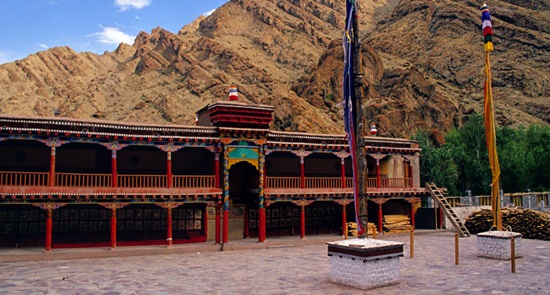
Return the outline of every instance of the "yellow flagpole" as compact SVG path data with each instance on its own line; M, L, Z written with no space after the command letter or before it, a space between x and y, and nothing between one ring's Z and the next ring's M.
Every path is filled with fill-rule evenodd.
M484 120L486 137L486 141L489 157L490 166L492 174L491 189L492 208L493 216L493 227L500 231L502 228L501 214L500 193L500 168L496 146L496 133L494 115L494 106L492 94L492 81L489 55L490 51L486 51L485 54L486 78L485 84L484 113Z

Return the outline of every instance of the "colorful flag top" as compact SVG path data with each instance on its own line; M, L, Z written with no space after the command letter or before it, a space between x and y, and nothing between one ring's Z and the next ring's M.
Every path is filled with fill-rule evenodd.
M238 99L238 91L236 86L235 85L231 85L229 91L229 100L232 101L237 101Z
M354 197L355 211L356 220L359 236L366 230L363 229L359 220L359 207L358 174L356 148L355 119L356 110L354 80L354 49L353 38L354 34L353 29L353 18L356 17L356 6L354 0L348 0L346 3L346 10L345 31L343 36L344 58L343 89L344 126L350 150L352 162Z
M484 39L484 43L485 51L488 52L493 51L493 41L492 36L493 38L492 24L489 9L487 5L488 4L483 4L480 9L481 9L482 15L481 17L482 21L482 27Z

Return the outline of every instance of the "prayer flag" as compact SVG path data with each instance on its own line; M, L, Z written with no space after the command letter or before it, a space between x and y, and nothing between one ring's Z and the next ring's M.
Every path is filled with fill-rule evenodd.
M354 195L355 213L358 232L359 235L363 234L366 229L362 228L361 222L359 220L359 197L358 172L356 160L357 159L356 150L356 136L362 136L355 134L356 106L355 99L354 76L354 49L353 38L354 34L353 29L353 18L356 17L356 6L354 0L348 0L346 3L346 10L345 31L343 36L344 58L343 89L344 126L350 148L350 152L352 159L353 183Z
M486 4L481 7L482 15L482 27L484 35L485 49L485 63L486 77L484 91L484 123L485 127L486 143L488 151L490 168L492 173L491 190L493 221L493 227L497 228L497 230L502 230L502 227L500 215L500 169L496 146L496 134L494 114L494 106L492 94L492 80L490 66L489 52L493 50L492 37L492 27L490 17L489 10Z

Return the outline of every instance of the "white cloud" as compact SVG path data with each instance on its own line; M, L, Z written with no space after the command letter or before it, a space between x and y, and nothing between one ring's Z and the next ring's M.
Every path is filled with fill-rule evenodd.
M139 9L141 9L151 4L152 0L115 0L114 5L120 8L121 11L125 11L132 8Z
M203 15L207 17L211 15L216 9L212 9L214 10L211 10L207 12L206 11Z
M50 47L44 44L38 44L38 46L44 49L48 49Z
M98 38L98 42L108 44L113 44L117 45L120 43L124 43L132 45L135 37L127 34L121 31L117 28L109 27L104 27L102 31L97 33L95 33L90 35Z

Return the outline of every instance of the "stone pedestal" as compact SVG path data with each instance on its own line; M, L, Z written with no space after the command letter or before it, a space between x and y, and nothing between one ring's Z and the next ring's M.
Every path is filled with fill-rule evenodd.
M515 247L515 257L517 258L522 257L522 237L521 233L502 231L490 231L477 234L477 256L502 260L511 260L511 238L514 237Z
M403 243L399 243L372 239L351 239L328 243L328 254L330 257L330 281L336 283L364 290L376 288L394 284L397 284L400 277L399 264L399 258L403 256Z

